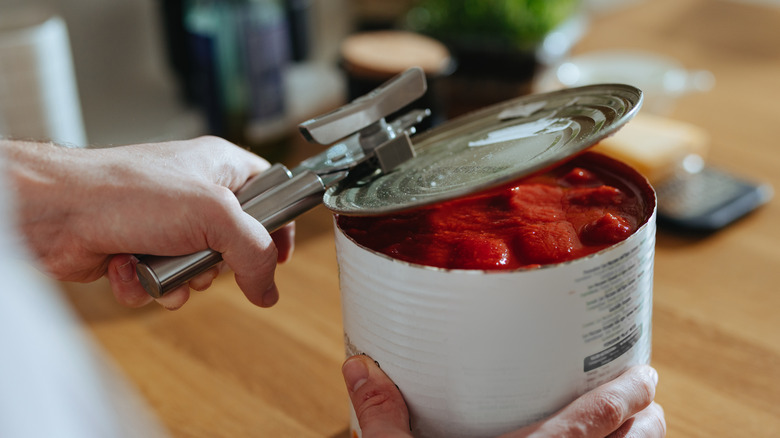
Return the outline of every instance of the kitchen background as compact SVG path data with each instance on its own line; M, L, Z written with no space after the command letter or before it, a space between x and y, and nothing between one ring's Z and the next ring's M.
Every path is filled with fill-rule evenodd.
M114 1L104 0L0 0L0 111L0 134L13 134L9 113L19 114L19 100L25 100L25 92L7 79L4 93L2 76L25 75L24 68L47 70L52 59L33 65L16 64L11 56L2 57L3 37L7 42L25 19L19 12L39 9L64 20L73 62L73 85L78 94L76 102L68 102L73 111L81 111L85 144L102 146L193 137L208 132L224 136L239 143L274 143L281 124L286 132L308 117L338 106L350 95L338 47L352 32L405 22L403 18L415 1L382 2L375 0L307 0L222 2L228 4L253 3L254 12L240 12L238 16L256 13L261 27L274 20L291 29L288 45L260 60L262 69L275 62L283 71L283 106L276 109L283 114L283 122L260 124L251 132L242 125L239 133L227 122L214 119L214 112L226 112L229 105L250 105L246 96L269 96L260 90L233 89L243 103L216 105L204 101L202 82L192 86L193 61L185 56L192 41L183 41L182 27L194 25L185 23L185 8L191 15L196 7L215 16L215 2L205 1L159 0ZM534 54L536 65L529 67L538 73L539 63L552 65L561 60L583 32L587 32L587 17L594 14L606 14L616 8L626 7L641 0L586 0L562 22L555 16L556 30ZM258 54L280 40L261 32L255 35ZM534 90L526 86L497 89L500 100ZM282 15L271 18L261 10L272 5L282 8ZM563 5L564 11L577 1L546 2ZM469 69L466 61L454 68L455 73ZM427 1L432 10L448 2ZM34 91L29 90L30 100L41 98ZM274 111L267 102L263 102L265 112ZM280 114L262 114L258 117L275 117ZM486 86L479 93L490 93ZM468 82L460 91L470 89ZM490 102L473 102L477 106Z

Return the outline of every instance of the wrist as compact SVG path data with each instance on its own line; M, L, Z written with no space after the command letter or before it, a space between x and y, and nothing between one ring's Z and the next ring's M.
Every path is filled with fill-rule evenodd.
M21 141L0 141L0 149L4 155L8 183L15 199L15 219L22 238L34 254L43 261L45 266L50 267L54 261L49 259L60 253L68 234L66 231L71 220L75 200L84 199L86 194L78 193L74 190L61 190L72 178L73 167L69 165L74 159L69 152L84 152L71 150L51 143L41 143Z

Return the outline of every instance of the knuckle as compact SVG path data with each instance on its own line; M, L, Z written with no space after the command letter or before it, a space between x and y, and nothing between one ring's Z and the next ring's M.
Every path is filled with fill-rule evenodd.
M228 145L229 143L228 141L220 137L212 135L202 135L196 139L198 143L206 145L209 147L222 147Z
M611 426L614 429L618 428L625 420L627 415L627 408L620 396L611 391L607 391L595 397L593 406L595 415L603 424Z
M201 214L205 215L209 223L221 228L228 227L233 229L238 226L236 217L236 213L240 212L241 208L236 197L228 188L217 185L211 185L200 190L202 201L198 203Z
M635 386L637 395L639 396L637 400L642 406L646 406L650 404L653 400L655 396L655 385L645 378L635 380L636 385Z
M388 392L376 389L368 392L364 394L362 398L361 409L364 412L368 410L375 410L383 406L387 403L390 398Z
M257 257L253 257L253 262L247 266L246 270L249 271L254 278L266 279L266 281L272 281L276 267L276 257L272 254L276 252L270 249L257 248Z
M631 427L621 433L614 433L609 437L632 438L661 438L665 437L667 432L666 425L662 410L649 408L635 417L634 422Z
M393 410L393 399L391 395L388 391L380 390L372 390L363 395L361 402L356 412L357 417L362 421L369 421L373 418L379 417L383 417Z
M211 197L215 203L225 209L229 209L239 205L234 193L228 188L220 185L211 185Z
M278 258L278 252L277 248L273 245L269 246L271 247L266 247L262 249L265 256L263 263L264 265L275 266Z

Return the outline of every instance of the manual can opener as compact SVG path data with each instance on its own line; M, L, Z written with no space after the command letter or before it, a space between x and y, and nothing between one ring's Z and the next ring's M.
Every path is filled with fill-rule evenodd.
M422 96L428 87L422 69L412 68L390 80L375 90L333 111L301 123L298 128L307 141L331 146L323 152L307 159L291 170L278 163L249 180L236 194L243 210L261 223L269 232L273 232L321 203L326 190L353 174L364 175L377 172L388 173L400 164L414 157L415 153L409 136L415 133L414 126L430 114L429 110L411 110L388 123L384 118L398 111ZM183 256L140 256L136 269L141 284L152 297L158 298L211 268L222 260L221 254L210 249Z

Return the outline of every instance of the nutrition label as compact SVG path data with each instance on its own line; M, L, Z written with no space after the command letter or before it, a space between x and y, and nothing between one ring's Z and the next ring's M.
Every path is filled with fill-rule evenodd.
M646 246L653 242L642 242L614 259L584 271L582 276L575 281L582 287L580 295L589 319L582 325L582 338L585 346L595 352L583 358L583 371L587 373L588 387L595 387L606 377L610 378L623 369L626 362L634 358L636 362L649 360L649 316L652 292L652 257L648 260ZM623 360L614 362L631 351L635 352ZM644 336L647 342L640 343Z

